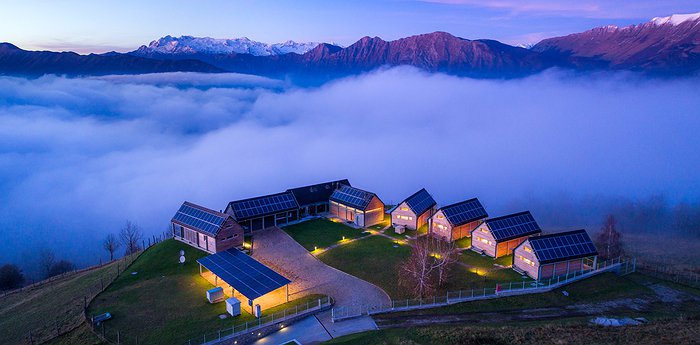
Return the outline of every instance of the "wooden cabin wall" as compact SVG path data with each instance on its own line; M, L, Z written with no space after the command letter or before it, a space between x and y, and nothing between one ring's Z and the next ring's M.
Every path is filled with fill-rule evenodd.
M415 230L416 228L417 221L415 213L409 208L406 202L402 202L401 204L392 211L391 215L392 221L391 219L392 224L396 225L400 225L404 226L409 229ZM400 217L407 217L411 219L403 219ZM401 209L405 207L405 210Z

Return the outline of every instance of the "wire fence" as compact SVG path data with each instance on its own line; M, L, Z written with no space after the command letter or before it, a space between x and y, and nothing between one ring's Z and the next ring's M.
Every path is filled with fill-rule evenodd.
M332 321L338 321L373 314L432 308L468 301L505 297L509 296L550 291L558 287L605 272L614 270L621 275L629 274L636 270L636 260L632 258L620 258L599 262L596 268L574 272L544 280L498 283L492 288L482 288L447 292L444 295L418 299L392 300L390 304L384 305L361 305L337 307L332 309Z
M79 291L70 291L70 296L61 300L57 303L53 302L47 305L44 310L44 306L38 307L51 315L60 315L56 317L45 315L38 319L42 326L37 327L35 323L29 323L28 329L12 331L22 335L20 343L29 344L39 344L69 332L81 325L85 319L84 315L89 304L96 295L103 291L130 265L134 262L141 252L137 252L114 260L62 274L24 287L4 294L1 298L15 298L19 299L28 298L41 298L50 293L42 290L51 289L52 284L61 284L68 281L73 277L84 273L84 277L79 278L88 281L87 285L79 285ZM103 271L91 277L91 271L102 269L106 267ZM33 296L34 292L40 295ZM56 306L62 309L57 311Z
M254 339L265 336L265 333L257 331L279 324L280 328L285 326L284 322L316 313L331 308L333 302L331 297L325 297L292 307L267 315L263 315L255 320L235 324L230 327L203 334L201 336L190 339L181 345L215 344L225 341L229 343L235 342L237 338L244 337L251 337Z
M647 275L658 278L693 287L700 288L700 274L685 270L680 270L669 265L659 265L647 262L639 262L637 265L637 269L641 272Z

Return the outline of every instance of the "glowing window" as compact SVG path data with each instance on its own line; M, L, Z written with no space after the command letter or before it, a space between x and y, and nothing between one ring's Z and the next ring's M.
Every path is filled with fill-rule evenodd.
M438 215L437 218L440 219L444 219L444 216L442 215Z
M446 230L447 228L447 227L441 224L437 224L436 226L438 226L436 227L442 230Z
M532 249L529 247L525 246L523 247L526 252L531 253L532 253Z
M400 210L403 211L409 211L409 208L407 207L401 207Z
M534 266L534 262L533 261L526 258L522 256L518 256L519 259L527 264L532 265L530 266Z
M488 230L484 228L481 228L481 232L486 233L488 233Z

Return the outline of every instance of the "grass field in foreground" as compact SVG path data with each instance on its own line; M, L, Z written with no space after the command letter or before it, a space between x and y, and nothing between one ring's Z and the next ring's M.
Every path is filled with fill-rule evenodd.
M306 249L312 252L316 247L319 249L326 248L332 245L339 243L344 236L347 239L352 239L364 236L362 229L356 229L341 223L337 223L324 218L318 218L284 227L283 230Z
M585 320L575 324L553 321L546 325L537 324L519 327L511 325L483 325L443 326L388 329L362 333L336 338L323 344L334 345L348 345L352 344L375 345L433 344L454 345L481 345L490 344L495 345L518 344L564 344L573 345L606 344L630 345L645 344L689 344L697 342L697 335L700 331L700 323L694 320L671 319L667 322L628 327L602 327L582 324Z
M208 254L171 239L163 242L148 250L138 258L126 273L137 272L137 275L123 274L103 293L97 296L88 309L89 316L109 312L113 315L113 319L104 323L108 339L116 339L116 331L120 330L120 336L122 344L133 344L138 336L139 343L148 344L174 344L185 343L191 338L254 319L243 307L242 315L233 318L219 319L218 315L226 313L225 303L209 304L205 297L205 291L213 287L210 283L199 275L199 266L195 261ZM313 295L262 311L264 315L316 299L322 296ZM186 263L182 265L178 264L179 253L181 249L185 251Z
M111 263L100 268L69 275L63 278L15 293L0 298L0 344L7 344L20 343L31 331L34 344L51 339L57 335L56 329L57 325L61 333L65 332L83 323L83 306L85 298L89 301L101 290L100 278L105 286L117 275L117 263ZM120 263L122 270L127 261L121 261Z

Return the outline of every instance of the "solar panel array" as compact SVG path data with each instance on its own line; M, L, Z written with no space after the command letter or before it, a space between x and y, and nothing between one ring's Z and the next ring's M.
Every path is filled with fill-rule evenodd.
M421 189L421 190L411 196L405 200L408 205L415 214L418 215L422 214L436 204L435 200L433 198L425 189Z
M298 208L298 205L294 197L291 193L288 192L282 193L238 201L231 202L231 206L235 215L236 220L240 221L248 219L272 214Z
M242 252L236 249L231 249L196 260L196 261L209 270L218 277L249 299L255 299L286 285L290 283L291 281L268 267Z
M331 195L330 201L331 200L359 209L364 210L368 205L371 201L375 194L349 186L343 185Z
M540 263L544 263L581 257L598 254L595 247L587 233L582 230L572 232L536 237L531 237L529 241Z
M488 215L478 199L474 198L461 203L456 204L441 208L449 222L454 226L458 226L480 219L486 218Z
M507 240L541 232L541 229L530 212L525 212L512 215L487 220L486 223L494 238L498 241Z
M210 234L215 236L226 218L216 213L208 212L184 203L177 212L173 219L174 220L182 223L193 229Z

